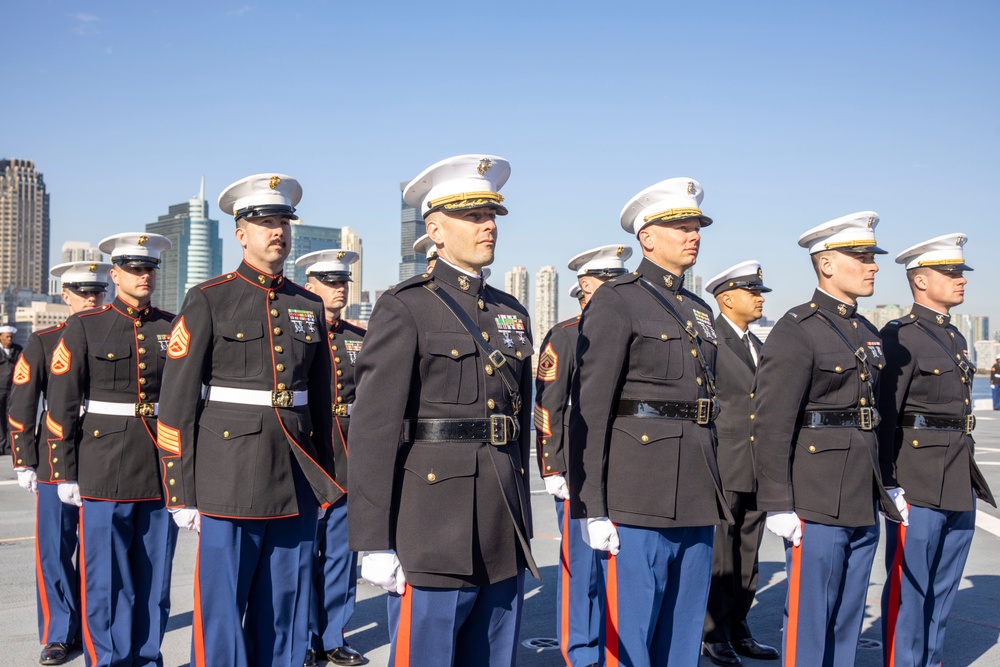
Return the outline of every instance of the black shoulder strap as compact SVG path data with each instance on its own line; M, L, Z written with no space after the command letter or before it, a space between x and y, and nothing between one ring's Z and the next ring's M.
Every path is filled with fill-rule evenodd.
M503 353L491 347L484 338L481 331L473 320L458 303L435 283L429 282L422 286L436 296L453 314L474 339L485 355L491 361L511 395L515 416L519 416L521 405L521 398L518 385Z
M875 395L874 387L872 383L872 374L868 365L868 360L866 351L860 346L855 349L853 345L844 333L825 315L817 309L815 315L837 334L854 356L860 368L869 392L869 399L874 405Z
M698 352L698 360L705 376L707 389L712 397L717 396L714 373L707 365L703 351L700 344L700 336L692 330L670 302L661 294L657 291L655 287L644 278L640 278L638 282L640 286L654 298L678 323L687 334Z
M921 324L918 320L913 324L925 333L945 351L948 356L958 367L966 377L976 372L975 367L970 366L966 361L955 355L949 347L929 329Z

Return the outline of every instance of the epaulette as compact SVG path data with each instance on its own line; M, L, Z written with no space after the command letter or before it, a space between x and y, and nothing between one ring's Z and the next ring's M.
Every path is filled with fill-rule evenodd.
M367 330L359 326L353 324L345 320L343 323L345 329L349 330L358 335L363 335L367 333Z
M230 282L236 278L236 272L230 272L232 273L223 274L210 279L196 285L196 289L203 290Z
M802 321L813 315L818 311L818 305L814 302L809 302L792 308L786 312L786 316L791 318L794 321Z
M409 288L427 283L431 281L431 275L427 272L422 274L418 274L396 285L390 287L385 293L394 294Z
M578 315L562 322L557 323L556 327L565 328L569 328L578 325L582 316Z
M53 326L45 328L34 333L39 337L50 334L58 332L65 328L65 322L63 322Z
M625 274L611 278L604 282L603 285L608 285L615 287L626 284L630 284L639 281L640 275L636 272Z
M175 318L176 314L159 308L154 306L153 309L166 318L171 320Z
M109 304L97 308L91 309L80 312L75 315L79 319L108 312L113 307Z
M918 320L917 316L912 313L908 315L897 320L893 320L889 322L886 326L894 324L900 327L912 324L915 324Z

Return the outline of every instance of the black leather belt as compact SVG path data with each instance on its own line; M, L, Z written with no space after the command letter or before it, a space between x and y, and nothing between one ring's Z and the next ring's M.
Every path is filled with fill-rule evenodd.
M857 428L864 431L870 431L877 427L881 419L877 410L869 407L861 407L853 410L808 410L803 413L802 426L806 428L847 427Z
M629 399L620 399L618 405L616 416L625 417L659 418L692 421L701 425L706 425L715 419L719 411L718 403L713 399L706 399L694 401L664 401Z
M960 431L966 433L970 433L975 429L976 419L974 415L967 415L963 417L953 417L918 414L903 414L900 419L899 425L903 427L928 430L939 430Z
M497 446L503 446L519 437L519 423L513 417L501 414L479 419L435 419L403 420L403 438L405 442L420 441L443 442L482 442Z

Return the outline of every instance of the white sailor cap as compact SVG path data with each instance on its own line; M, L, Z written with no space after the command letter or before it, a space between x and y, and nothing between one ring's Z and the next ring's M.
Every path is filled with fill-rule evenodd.
M60 278L61 286L80 292L106 292L109 280L109 273L113 265L105 262L95 262L79 261L62 263L51 268L50 273L53 277Z
M17 329L14 327L9 325L0 326L0 334L4 333L15 334L17 333Z
M415 253L424 255L428 261L437 258L437 249L435 243L430 238L428 234L424 234L414 242L413 249Z
M584 294L581 287L578 283L574 283L569 290L569 295L570 297L578 300L582 298Z
M749 260L735 265L714 276L706 285L706 291L716 296L726 291L737 289L743 289L757 291L764 293L773 291L764 285L761 266L757 260Z
M621 245L606 245L586 251L575 256L568 262L568 268L576 271L578 277L588 275L604 277L613 277L628 272L623 263L632 256L632 248Z
M294 220L299 218L295 213L295 207L301 199L303 192L300 183L289 175L267 173L252 175L239 180L229 186L220 194L218 202L221 211L234 217L237 221L241 218L250 219L272 216L287 217Z
M471 154L452 157L433 164L406 185L403 191L404 201L409 205L420 210L423 217L436 210L452 211L483 207L494 208L498 215L505 215L509 212L502 203L505 199L498 193L510 176L510 164L506 159L492 155Z
M641 229L647 225L656 222L670 222L690 218L699 218L703 227L712 224L712 219L704 215L699 208L704 196L704 190L698 181L685 177L666 179L645 189L633 197L623 209L620 218L621 225L625 231L637 236Z
M352 281L350 266L358 260L360 256L357 252L340 249L328 249L309 253L296 259L295 266L299 268L306 268L306 274L322 282L331 282Z
M155 268L159 267L161 253L171 248L173 244L167 237L152 233L128 232L107 237L99 243L99 249L110 256L111 262L115 265L133 268Z
M952 233L931 239L908 248L897 255L895 262L904 265L906 270L928 267L944 271L972 271L973 269L965 263L963 248L969 238L963 233Z
M886 251L876 245L874 230L880 220L878 214L872 211L862 211L834 219L812 228L800 236L798 243L801 247L808 248L810 255L827 250L840 250L844 252L886 254Z

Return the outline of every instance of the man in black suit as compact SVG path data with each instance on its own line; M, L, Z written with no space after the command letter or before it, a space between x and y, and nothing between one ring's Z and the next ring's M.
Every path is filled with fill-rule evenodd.
M773 659L779 656L778 650L754 641L746 620L755 595L758 575L758 552L763 534L765 513L756 509L753 458L750 441L750 398L762 342L748 330L748 325L762 317L763 293L772 291L763 282L760 264L753 259L730 267L710 280L705 289L715 296L719 311L715 327L719 340L716 373L717 399L721 407L716 423L718 439L718 466L728 502L735 524L717 527L713 550L712 577L705 620L703 652L717 665L741 665L740 655L761 659Z

